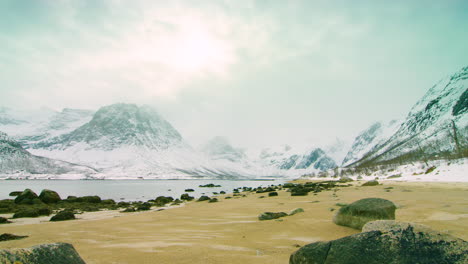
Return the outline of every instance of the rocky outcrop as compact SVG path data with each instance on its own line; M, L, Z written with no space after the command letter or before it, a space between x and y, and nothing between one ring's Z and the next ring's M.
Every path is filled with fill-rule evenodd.
M343 207L337 212L333 220L335 224L349 227L361 230L362 227L368 222L376 220L394 220L396 207L392 202L384 199L378 198L365 198Z
M43 202L48 204L51 203L56 203L60 201L61 201L61 199L58 193L54 191L46 189L42 190L39 196L39 199Z
M335 240L326 242L318 242L307 245L303 247L291 255L289 264L359 264L363 263L370 264L402 264L407 263L430 264L436 263L459 264L468 263L468 243L461 239L429 229L430 228L410 223L400 223L393 221L375 221L367 224L365 228L362 228L368 232L361 233Z
M17 263L36 263L59 264L86 264L71 244L65 243L55 243L53 244L45 244L36 246L29 248L20 249L4 250L0 250L0 263L6 263L10 264Z

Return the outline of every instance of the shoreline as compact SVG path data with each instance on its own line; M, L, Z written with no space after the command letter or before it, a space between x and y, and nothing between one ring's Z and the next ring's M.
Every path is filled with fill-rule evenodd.
M463 239L468 240L468 200L465 196L468 192L468 183L434 182L384 182L380 185L371 187L359 187L360 182L354 181L352 187L340 188L336 191L324 191L314 195L292 197L285 191L279 191L278 197L268 197L265 193L245 193L246 197L234 197L230 199L224 199L225 195L217 196L220 201L216 203L198 202L187 203L183 206L161 211L154 210L140 213L122 213L117 217L110 215L103 217L108 211L86 213L97 217L63 222L15 225L0 225L0 232L30 236L25 239L12 241L0 242L0 248L20 248L44 243L65 242L73 244L86 263L149 263L156 258L162 263L288 263L289 256L301 246L317 241L335 239L357 233L358 230L335 225L331 219L338 208L337 203L350 203L362 198L378 197L390 200L398 206L396 220L420 223ZM272 221L259 221L257 217L261 213L267 211L277 212L281 211L288 212L296 208L303 208L306 212ZM388 193L385 187L394 187Z

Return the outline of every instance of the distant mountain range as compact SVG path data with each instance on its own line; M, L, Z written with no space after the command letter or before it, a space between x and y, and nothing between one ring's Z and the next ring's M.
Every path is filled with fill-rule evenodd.
M151 107L120 103L102 107L97 111L74 109L65 109L59 112L44 108L34 112L22 112L0 107L0 130L7 133L0 133L0 176L11 177L30 174L35 177L55 177L52 175L82 175L77 178L197 178L201 177L224 178L293 177L332 169L338 166L351 167L362 167L429 159L467 157L468 144L468 66L455 74L437 83L412 109L405 120L376 123L358 135L352 143L337 139L331 146L304 146L300 149L284 146L265 149L256 157L248 157L244 150L234 147L224 137L215 137L198 149L191 147L177 130Z

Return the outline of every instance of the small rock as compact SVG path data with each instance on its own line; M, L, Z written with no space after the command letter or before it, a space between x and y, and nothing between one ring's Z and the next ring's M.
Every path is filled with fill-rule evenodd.
M261 214L258 217L259 220L270 220L277 219L289 215L283 212L265 212Z
M289 213L289 217L290 216L300 213L304 212L304 209L300 208L297 208L293 210Z
M198 202L205 201L209 201L210 199L210 197L206 196L202 196L197 200Z
M19 240L18 239L28 238L27 237L29 236L19 236L7 233L4 233L0 235L0 241Z
M193 192L196 190L192 189L185 189L185 192Z
M376 180L373 180L366 182L360 186L374 186L379 185L379 182Z
M218 202L218 199L216 198L211 198L209 201L209 203L213 203Z
M275 190L274 192L269 192L268 195L270 197L278 196L278 194Z

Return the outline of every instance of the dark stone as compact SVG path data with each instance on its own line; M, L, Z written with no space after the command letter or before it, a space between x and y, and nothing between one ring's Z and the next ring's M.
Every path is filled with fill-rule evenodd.
M12 191L14 192L10 192L9 196L15 197L19 196L22 192L23 191Z
M173 197L167 196L168 197L164 196L160 196L156 198L155 201L156 206L163 206L174 201Z
M0 263L35 263L40 264L44 263L51 264L85 264L85 263L71 244L63 243L56 243L54 244L46 244L35 246L30 248L18 249L0 250Z
M190 194L182 194L180 199L183 200L190 201L194 199L194 197L190 196L188 195Z
M220 194L226 194L226 192L224 191L220 191Z
M13 218L17 218L34 217L39 217L40 215L37 209L33 208L25 208L16 212L13 216Z
M372 180L367 182L366 181L363 185L362 183L362 186L375 186L379 185L379 182L376 180Z
M42 190L39 196L39 199L43 202L49 204L56 203L60 201L61 201L61 199L58 193L54 191L45 189L43 190Z
M140 211L146 211L151 209L151 204L147 202L146 202L144 203L143 203L137 207L137 210Z
M48 216L52 214L52 210L51 209L46 207L41 207L43 208L38 208L37 211L40 216Z
M60 221L71 220L75 219L75 217L74 213L70 210L63 210L59 212L55 215L56 216L51 217L50 221Z
M384 199L378 198L365 198L357 201L351 204L341 207L335 216L333 220L337 225L347 226L359 230L368 222L376 220L394 220L396 207L392 202Z
M318 242L307 245L303 247L291 255L289 264L359 264L363 263L370 264L404 264L408 263L429 264L443 263L448 264L461 264L468 263L468 243L464 240L453 237L447 234L443 234L418 225L407 223L400 223L392 221L375 221L368 224L372 224L376 222L393 222L397 224L378 224L372 228L363 228L368 231L328 242Z
M268 196L271 197L278 196L278 192L274 192L276 191L268 193Z
M135 208L131 207L127 208L125 210L121 211L122 213L135 212L136 212Z
M91 203L101 203L102 201L100 197L98 196L84 196L82 197L78 197L76 200L76 202Z
M194 189L185 189L185 192L194 192Z
M211 183L209 184L203 185L199 185L199 187L209 188L220 187L222 186L220 185L216 185Z
M209 201L209 203L213 203L218 202L218 199L216 198L211 198Z
M283 217L288 216L288 214L283 212L264 212L258 216L259 220L270 220L277 219Z
M11 223L12 222L7 219L8 218L0 217L0 218L0 224L1 224Z
M21 194L16 197L14 201L15 201L16 204L33 204L37 203L36 200L38 200L38 197L36 193L29 189L25 189Z
M205 201L209 201L210 199L210 197L206 196L201 196L198 200L198 202Z
M296 187L294 187L290 189L291 193L291 196L307 196L310 191L310 189L300 186Z
M0 235L0 241L19 240L18 239L28 238L27 237L29 236L19 236L7 233L4 233Z

